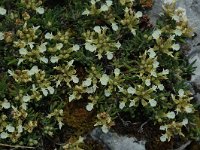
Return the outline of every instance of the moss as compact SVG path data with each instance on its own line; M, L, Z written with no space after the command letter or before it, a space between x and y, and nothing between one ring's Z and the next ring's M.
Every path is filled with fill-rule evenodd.
M81 135L87 133L93 129L94 128L94 124L96 116L95 111L88 112L85 108L86 103L80 100L79 101L75 101L71 103L69 103L66 107L64 111L64 123L65 123L73 128L75 128L75 135Z

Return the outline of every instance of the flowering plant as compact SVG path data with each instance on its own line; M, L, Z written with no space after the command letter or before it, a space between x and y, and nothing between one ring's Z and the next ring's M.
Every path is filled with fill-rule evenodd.
M175 0L165 0L163 4L163 10L164 12L156 26L149 25L149 21L144 21L146 15L140 9L140 3L133 0L122 0L114 1L110 0L102 1L98 0L84 1L71 1L63 6L58 5L51 9L48 1L36 0L31 1L21 0L9 0L9 6L6 0L0 1L0 48L3 59L0 65L3 71L0 75L3 79L0 83L0 142L5 143L33 146L41 146L43 137L54 137L56 133L69 125L69 122L64 122L65 116L66 106L76 103L81 103L86 111L90 112L94 112L96 121L93 126L101 126L103 132L107 132L115 125L114 121L119 113L125 112L136 113L140 107L143 111L145 116L149 118L156 124L160 126L160 130L163 132L160 136L160 141L168 141L177 134L184 136L183 128L192 129L196 128L195 122L197 118L195 106L192 95L186 82L188 77L191 75L194 69L188 62L181 49L187 38L192 36L192 30L189 26L185 11L181 8L176 9L175 4ZM78 141L65 143L64 150L69 147L79 148L79 144L83 142L83 138L80 137Z

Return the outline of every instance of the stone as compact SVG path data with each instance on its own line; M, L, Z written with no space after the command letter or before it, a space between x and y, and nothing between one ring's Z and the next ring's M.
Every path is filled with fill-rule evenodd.
M98 141L102 143L106 146L108 150L146 150L145 147L145 141L140 141L133 137L121 136L116 133L113 132L103 133L100 128L95 128L91 133L91 135L93 139Z

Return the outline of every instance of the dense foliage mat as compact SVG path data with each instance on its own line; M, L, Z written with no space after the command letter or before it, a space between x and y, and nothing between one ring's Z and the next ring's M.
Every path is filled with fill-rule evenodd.
M0 0L0 78L0 146L9 147L41 148L45 146L46 141L52 142L55 147L62 149L89 149L88 144L84 144L85 135L91 131L95 126L100 126L103 132L107 133L115 124L116 119L127 119L141 121L149 120L161 131L159 137L162 142L169 141L175 136L198 139L200 131L197 123L199 118L194 99L187 83L194 69L184 54L184 47L186 39L192 37L193 33L189 26L185 11L181 8L176 8L176 0L164 0L163 11L156 25L152 25L146 13L153 4L151 0L90 0L62 0L58 1L48 0ZM97 145L92 149L102 149L102 145ZM94 141L88 139L85 143L93 143Z

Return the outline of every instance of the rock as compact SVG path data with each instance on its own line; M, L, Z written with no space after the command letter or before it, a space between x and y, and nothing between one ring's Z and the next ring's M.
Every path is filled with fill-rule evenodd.
M106 134L102 132L100 128L95 128L91 133L92 138L100 142L101 142L108 147L108 150L145 150L145 141L139 141L135 138L134 137L120 136L117 133L109 132Z

